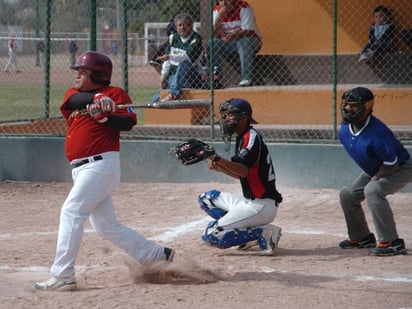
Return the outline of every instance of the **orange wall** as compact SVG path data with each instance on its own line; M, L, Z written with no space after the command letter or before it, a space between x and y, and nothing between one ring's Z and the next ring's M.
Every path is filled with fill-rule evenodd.
M261 124L275 124L280 125L284 124L315 125L331 125L333 117L332 96L332 90L325 88L301 87L276 87L264 89L252 87L244 88L229 88L215 91L214 99L215 99L214 111L217 116L219 104L223 101L235 97L243 97L252 104L254 118ZM389 125L407 126L411 124L412 114L412 88L380 88L370 87L375 95L374 114ZM144 121L146 125L186 125L193 124L194 118L199 118L199 110L181 109L172 110L150 109L144 109ZM185 90L183 99L204 99L210 97L210 90ZM349 87L341 88L337 92L337 104L340 104L340 98L342 94ZM340 112L339 109L336 114L340 123ZM162 97L166 95L168 91L162 91Z
M305 54L332 53L333 19L332 0L247 0L254 9L258 25L263 37L263 44L260 54ZM340 1L338 3L338 22L337 29L338 41L337 48L339 53L358 53L361 47L366 43L370 24L373 22L373 9L379 5L384 5L392 10L395 24L398 30L412 27L412 0L392 0L370 1L363 0L353 1ZM405 49L404 44L400 43L400 48Z

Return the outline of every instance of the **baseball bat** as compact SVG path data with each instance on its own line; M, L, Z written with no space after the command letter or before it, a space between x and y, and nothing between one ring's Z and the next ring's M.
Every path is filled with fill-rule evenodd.
M173 101L166 101L144 104L124 104L115 106L119 109L132 108L147 108L168 109L181 109L188 108L186 109L195 108L202 108L209 107L211 103L210 100L177 100Z

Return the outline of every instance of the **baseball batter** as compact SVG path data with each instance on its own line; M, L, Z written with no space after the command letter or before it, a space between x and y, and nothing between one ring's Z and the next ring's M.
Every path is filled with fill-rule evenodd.
M51 268L51 278L47 281L35 283L35 289L48 291L57 290L64 291L76 289L75 270L75 261L81 244L84 223L88 219L98 235L112 242L141 264L145 264L159 260L172 261L174 250L164 247L146 239L135 231L119 223L115 215L111 194L120 183L120 162L119 158L120 142L120 131L129 131L136 123L136 115L133 108L125 109L116 109L117 104L130 104L131 100L127 93L119 87L109 86L112 72L112 62L106 55L91 51L81 54L77 64L70 68L76 70L75 86L67 90L60 110L67 121L68 126L65 145L66 155L72 167L73 186L64 203L61 210L55 259Z
M205 242L223 249L238 245L243 249L247 249L250 245L259 244L261 255L273 255L278 245L281 234L281 228L272 224L277 212L278 207L282 200L282 196L277 190L275 172L269 151L261 136L251 125L254 121L252 117L252 109L249 102L240 98L234 98L224 102L220 106L220 122L222 135L230 140L231 135L236 133L236 147L234 155L231 160L227 160L214 154L209 162L209 169L219 172L240 180L243 195L213 190L207 192L199 196L200 207L214 219L208 226L202 238Z

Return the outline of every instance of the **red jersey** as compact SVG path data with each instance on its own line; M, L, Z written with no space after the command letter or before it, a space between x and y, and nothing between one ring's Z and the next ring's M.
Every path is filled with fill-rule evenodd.
M66 91L63 103L60 108L62 114L67 121L68 127L66 135L65 147L66 155L69 161L90 156L109 151L120 151L120 131L98 122L84 111L79 111L65 110L65 106L69 98L74 94L79 93L75 88L71 88ZM127 93L119 87L108 86L98 90L96 93L102 93L110 98L117 104L131 104L131 100ZM132 107L127 109L118 109L113 115L127 115L136 121L136 115Z
M238 0L235 5L229 14L223 17L221 21L222 30L221 37L226 36L224 35L235 33L241 30L254 30L254 36L261 38L261 34L256 24L254 12L248 3L244 1ZM215 22L218 13L221 8L220 3L213 9L213 22Z
M10 39L8 43L8 45L9 49L14 50L14 39Z

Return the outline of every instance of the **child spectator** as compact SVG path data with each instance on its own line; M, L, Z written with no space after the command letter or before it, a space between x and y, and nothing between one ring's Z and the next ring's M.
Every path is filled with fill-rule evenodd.
M166 30L166 32L168 39L158 47L153 55L150 60L150 63L155 69L159 74L161 73L162 61L157 60L157 58L163 56L165 53L166 48L169 43L169 39L170 35L176 31L176 29L174 21L172 21L167 25Z
M387 7L383 6L378 6L373 10L374 22L371 26L369 33L369 41L362 49L359 61L361 63L370 61L374 56L387 52L390 52L393 48L394 26L391 20L391 12Z

